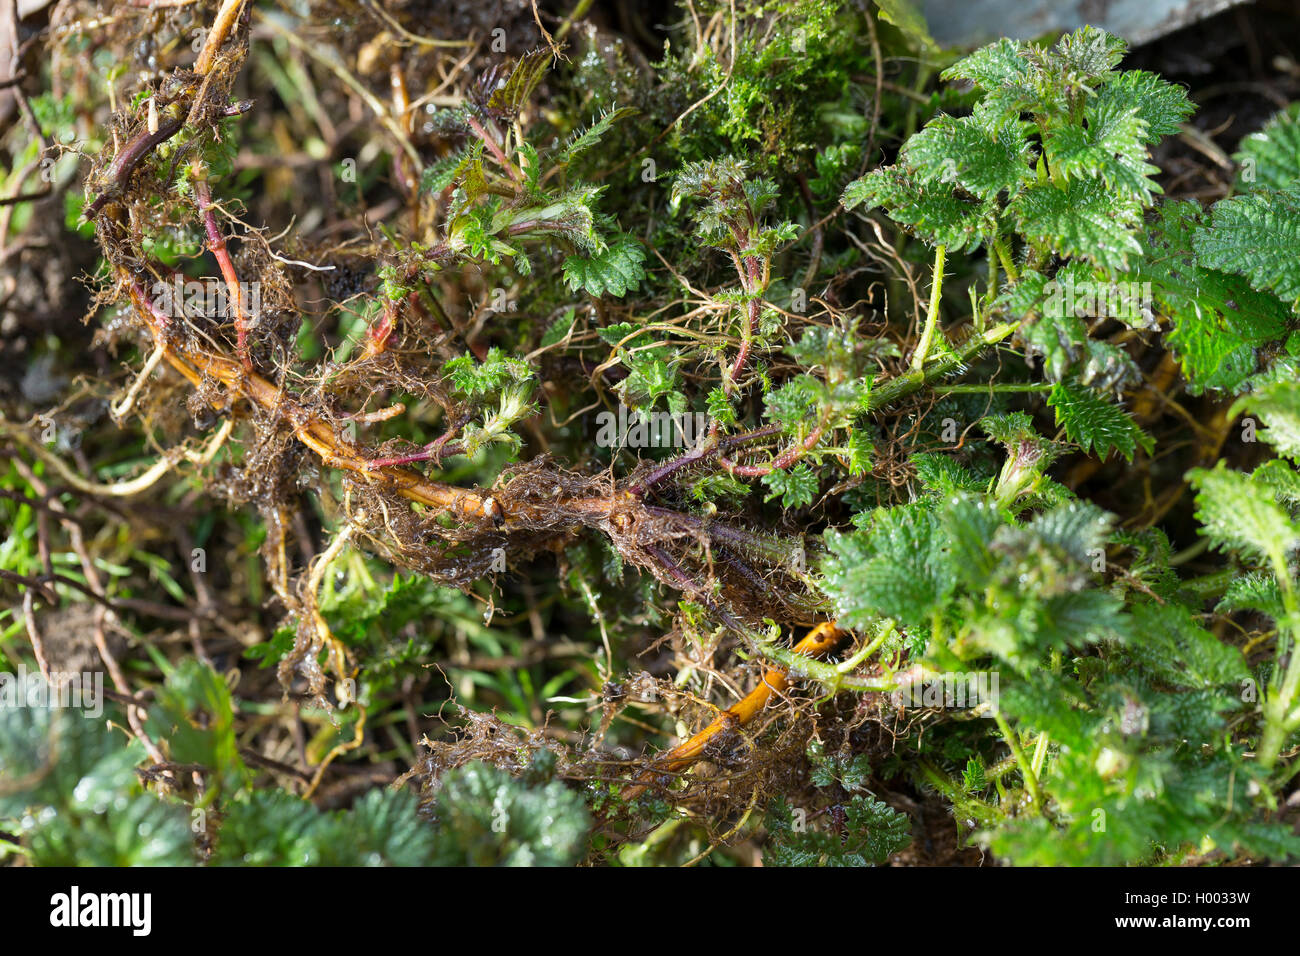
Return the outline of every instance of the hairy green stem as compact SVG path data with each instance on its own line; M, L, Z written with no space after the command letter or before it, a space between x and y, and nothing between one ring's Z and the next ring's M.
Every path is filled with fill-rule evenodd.
M1009 281L1013 284L1018 281L1018 272L1013 261L1005 238L999 238L992 243L994 252L1003 269L1007 274Z
M1035 778L1036 779L1040 777L1047 753L1050 740L1050 736L1046 731L1039 735L1035 748L1031 764L1031 768Z
M1027 758L1016 734L1000 711L994 710L993 716L1019 767L1037 812L1042 816L1044 804L1036 776L1030 762Z
M1278 621L1278 632L1275 656L1277 665L1272 676L1263 709L1265 724L1258 752L1259 764L1267 770L1271 770L1279 757L1289 731L1294 729L1293 715L1288 715L1300 686L1300 654L1296 653L1295 630L1300 623L1300 600L1291 577L1285 554L1275 553L1270 556L1274 572L1279 584L1284 608L1284 618ZM1282 663L1289 653L1290 657L1284 669Z
M946 247L940 243L936 248L931 288L926 321L921 338L911 361L911 367L915 372L923 369L935 335L938 322L939 304L941 298L946 257Z
M859 678L848 676L839 669L839 665L826 663L769 642L755 640L754 647L766 658L782 666L792 678L810 679L822 685L827 692L833 694L844 689L863 693L891 693L899 688L892 675L869 678Z
M998 325L984 332L973 335L963 343L924 369L913 369L886 382L873 390L868 402L869 410L874 411L882 409L957 371L987 349L1010 336L1018 329L1021 323L1017 321Z
M917 765L921 777L946 797L953 806L960 824L963 819L973 820L977 826L992 826L999 822L1001 815L998 810L983 801L964 792L952 779L929 760L921 759Z
M849 674L858 666L876 652L888 637L895 633L895 626L892 620L886 620L881 626L877 636L865 644L861 650L836 666L836 670L842 674Z
M1004 393L1034 393L1051 391L1055 386L1050 383L1016 383L996 384L990 383L985 385L975 384L935 385L932 390L940 394L981 394Z

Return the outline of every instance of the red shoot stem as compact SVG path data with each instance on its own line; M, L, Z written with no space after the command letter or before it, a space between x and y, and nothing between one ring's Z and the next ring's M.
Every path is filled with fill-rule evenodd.
M825 422L812 430L803 441L791 447L770 462L762 465L740 465L724 457L719 459L719 463L733 475L750 478L763 476L789 467L799 460L803 455L817 445L825 431Z
M467 114L466 119L471 128L492 154L497 161L516 182L522 181L522 175L508 159L497 142L473 116Z
M216 220L215 209L207 183L202 178L195 178L194 187L197 203L202 216L210 250L216 260L228 289L230 299L233 303L235 312L236 344L237 352L246 370L252 371L253 367L248 350L247 338L249 325L243 306L240 284L227 248L225 239Z

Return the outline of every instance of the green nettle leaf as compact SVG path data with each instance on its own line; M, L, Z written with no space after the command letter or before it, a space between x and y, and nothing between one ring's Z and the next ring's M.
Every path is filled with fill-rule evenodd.
M1117 598L1099 590L1081 590L1053 596L1041 601L1033 618L1026 614L1019 620L1022 631L1018 636L1018 655L1012 655L1010 660L1022 659L1034 667L1044 651L1051 649L1063 650L1117 637L1124 629L1123 603Z
M970 627L975 643L1022 672L1039 668L1043 654L1051 649L1062 650L1120 636L1126 629L1122 599L1091 586L1084 571L1094 559L1105 530L1104 518L1091 509L1073 511L1074 505L1066 503L1062 516L1045 516L1024 529L1008 523L997 529L988 549L996 556L987 580L978 585L961 620Z
M1027 529L1043 541L1060 549L1081 565L1088 565L1107 543L1115 518L1096 506L1085 502L1071 502L1034 516Z
M867 434L864 428L860 426L854 429L850 435L847 443L848 453L847 457L849 474L856 477L871 472L873 465L872 459L875 451L874 444Z
M613 324L596 330L599 337L606 344L628 348L632 347L638 338L645 336L640 326L634 323L625 322Z
M456 356L444 363L444 371L449 377L456 391L471 397L487 396L499 391L509 383L527 381L533 374L526 362L507 356L500 348L493 346L481 362L471 355Z
M943 79L967 79L986 92L986 103L998 113L1015 114L1028 111L1041 119L1068 115L1071 102L1080 93L1095 93L1097 88L1114 80L1117 75L1113 71L1124 55L1126 44L1122 39L1090 26L1064 36L1052 50L1004 38L975 52L944 71Z
M1052 50L1003 39L968 56L944 72L944 79L971 81L985 92L968 117L938 116L903 145L897 166L875 169L846 188L843 205L878 207L919 237L953 251L970 250L1001 235L1010 221L1030 244L1035 269L1046 252L1108 270L1124 269L1144 251L1138 237L1143 212L1160 188L1152 177L1160 170L1148 162L1148 146L1179 125L1192 109L1183 91L1147 73L1128 78L1114 71L1127 47L1123 40L1089 26L1065 37ZM1037 131L1045 153L1039 156L1029 136Z
M1173 604L1142 603L1132 608L1139 639L1130 642L1130 653L1149 668L1152 674L1174 686L1195 688L1233 685L1250 676L1250 671L1240 650L1217 639L1213 634L1197 624L1194 615L1187 608Z
M770 866L833 867L879 865L911 843L911 825L908 817L878 799L855 794L844 803L843 832L815 826L795 827L792 811L784 800L776 800L766 816L770 841L764 852L764 863Z
M637 350L616 350L619 358L629 371L628 377L618 385L618 390L625 404L632 408L652 407L662 398L666 398L671 412L682 413L686 411L685 397L680 387L680 358L669 349L663 348Z
M1064 428L1068 437L1086 451L1092 451L1104 460L1114 450L1118 450L1130 462L1138 446L1150 453L1153 447L1153 439L1135 423L1129 415L1115 404L1100 398L1089 390L1067 382L1058 382L1052 389L1047 404L1055 410L1057 424Z
M1096 390L1119 389L1128 382L1140 380L1141 374L1126 351L1117 346L1089 338L1087 319L1116 318L1140 329L1147 327L1149 312L1144 296L1146 289L1136 281L1119 283L1082 262L1071 262L1060 268L1052 279L1036 272L1026 276L1003 298L1015 312L1036 312L1040 317L1019 332L1028 355L1042 359L1044 378L1054 383L1070 376Z
M1288 461L1281 459L1273 459L1257 467L1251 474L1251 479L1274 496L1282 504L1293 509L1300 505L1300 475Z
M927 182L960 186L981 200L992 201L1004 192L1013 196L1030 177L1030 165L1036 155L1026 136L1024 123L1014 118L1000 117L981 106L970 116L958 118L940 115L907 141L900 157L903 164L913 169Z
M584 290L590 295L598 297L604 295L621 297L636 289L645 276L642 264L645 259L645 251L641 244L628 237L621 237L603 250L590 256L569 256L564 263L564 276L572 291Z
M1259 349L1284 336L1291 313L1274 295L1252 289L1245 278L1201 266L1188 254L1203 216L1198 204L1186 200L1163 203L1144 240L1149 257L1128 276L1130 281L1151 284L1152 304L1168 316L1174 325L1165 342L1176 352L1193 393L1208 389L1239 390L1248 377L1259 369Z
M213 772L212 786L230 785L238 782L245 772L235 735L233 706L229 688L224 679L210 667L195 659L186 659L157 692L157 704L150 710L147 725L151 735L169 740L170 756L175 762L205 765Z
M488 102L489 109L512 117L526 106L536 88L550 68L552 55L548 49L537 49L524 54L517 62L507 81L492 92Z
M479 161L483 147L481 141L476 140L465 148L439 160L426 167L422 175L420 189L423 194L439 194L466 175L471 164Z
M950 185L939 181L932 182L916 178L906 170L898 167L886 167L872 171L846 188L841 201L850 209L859 205L884 208L891 218L903 225L912 227L917 234L931 242L946 245L951 251L972 250L997 233L996 204L955 196Z
M92 718L73 709L42 706L5 706L0 711L0 819L21 818L32 866L187 866L196 862L187 808L140 791L134 768L146 758L139 741L124 742L109 720L123 720L117 712ZM33 674L26 678L46 686L42 678ZM6 683L17 681L14 674L3 673ZM17 686L17 693L27 694L26 684Z
M629 392L646 396L652 404L661 398L673 393L678 388L678 378L676 367L665 361L651 358L643 361L634 359L632 363L632 373L627 381L631 383L628 387Z
M820 326L812 326L806 330L799 340L786 346L785 351L801 365L826 368L839 367L849 374L858 371L855 354L856 338L856 328L836 328Z
M636 112L630 108L623 107L607 111L588 127L572 135L559 151L558 158L565 162L569 162L581 153L597 145L615 122Z
M1300 543L1300 528L1266 490L1248 476L1228 468L1223 461L1212 469L1197 468L1188 473L1188 479L1197 488L1196 515L1203 526L1202 533L1209 537L1213 546L1221 550L1236 549L1257 560L1268 560L1279 566L1284 564L1287 554Z
M485 176L481 157L475 157L463 165L458 171L460 187L466 200L473 202L489 194L489 187Z
M962 775L962 789L967 793L976 793L988 786L986 767L981 759L973 757L968 759Z
M576 322L576 311L571 307L548 327L541 340L540 347L544 349L558 344L566 340L570 334Z
M567 866L578 862L583 855L590 821L583 798L555 780L533 788L489 764L474 763L449 772L443 779L433 811L439 838L433 860L435 865Z
M1232 418L1247 410L1260 416L1268 426L1258 433L1259 437L1275 447L1279 453L1294 459L1300 459L1300 384L1293 381L1278 381L1267 385L1238 399L1228 413Z
M870 758L865 753L850 757L839 754L824 754L819 747L809 747L808 756L813 765L810 779L816 787L823 788L838 784L850 791L863 789L871 777L872 769Z
M417 797L409 791L374 790L363 796L351 810L324 812L301 798L280 790L257 791L226 806L211 865L220 866L430 866L439 834L417 815Z
M1135 111L1138 119L1144 124L1144 141L1148 144L1158 143L1162 138L1179 133L1180 126L1195 110L1184 89L1162 79L1155 74L1140 70L1126 70L1112 76L1095 97L1098 110L1104 105Z
M535 193L540 189L540 179L542 171L538 151L530 143L522 142L518 145L519 164L525 175L529 190Z
M988 484L988 479L979 477L957 462L950 454L935 452L921 452L913 455L909 460L915 469L917 478L926 489L942 495L951 495L961 491L983 491Z
M116 789L133 783L133 769L145 756L138 742L122 747L106 728L104 720L94 721L61 708L0 706L0 777L10 783L0 791L0 817L18 817L30 808L76 800L87 803L111 799ZM4 673L7 692L28 693L29 687L16 681L14 673ZM30 676L26 679L48 687L41 677ZM54 760L55 746L60 759Z
M1084 110L1087 126L1065 125L1049 129L1045 141L1048 161L1054 171L1067 179L1099 179L1112 190L1144 204L1150 204L1152 193L1164 191L1150 178L1160 170L1146 161L1147 147L1146 123L1141 119L1137 108L1125 105L1112 98L1097 98L1088 102Z
M234 802L226 808L219 841L211 863L216 866L265 865L311 866L319 864L322 838L330 837L323 815L313 804L282 790L255 791L245 799Z
M710 390L707 396L706 403L708 415L725 426L734 425L737 419L735 409L729 397L721 387L717 387Z
M960 493L947 495L947 505L941 519L952 566L963 584L973 589L982 589L996 569L1001 558L990 550L989 543L1002 525L1002 518L995 503L983 494Z
M870 529L844 533L828 531L825 539L831 555L822 567L825 578L823 588L835 603L838 618L851 626L865 625L878 617L892 617L911 625L922 625L954 586L954 572L943 549L943 534L933 513L913 505L875 512Z
M1208 225L1198 230L1194 238L1197 262L1206 267L1245 276L1256 289L1273 292L1289 303L1300 299L1300 257L1295 253L1300 246L1300 184L1292 184L1282 189L1262 188L1251 194L1221 200L1212 207Z
M978 423L983 431L993 440L1007 446L1012 446L1020 442L1039 440L1031 418L1026 412L1010 412L1012 413L988 415L981 419Z
M787 508L798 508L812 503L818 489L818 482L815 474L806 463L801 462L790 468L774 470L763 477L762 481L771 490L764 500L770 500L780 497L783 506Z
M1271 573L1254 572L1233 578L1215 608L1216 613L1230 613L1244 611L1255 611L1266 615L1277 621L1282 620L1285 614L1285 606L1277 579Z
M1091 25L1085 26L1062 37L1053 51L1056 68L1065 74L1072 84L1088 87L1093 80L1110 80L1112 70L1122 61L1128 45L1123 39Z
M1031 66L1024 54L1024 45L1015 40L1003 38L976 51L944 70L941 76L944 80L968 80L989 94L987 101L1000 112L1015 113L1032 108L1038 100L1031 82Z
M57 823L41 827L30 836L31 864L38 866L61 867L123 867L146 866L168 867L191 866L196 862L188 812L183 806L165 803L152 794L127 795L119 792L111 800L112 814L106 814L96 809L83 808L79 816L70 814Z
M1238 188L1246 191L1258 187L1281 190L1300 180L1300 103L1296 103L1279 112L1259 131L1247 136L1241 141L1239 150L1233 157L1240 168L1237 179Z
M1074 179L1063 190L1050 182L1028 186L1010 206L1020 230L1030 240L1041 243L1063 257L1081 258L1106 269L1125 269L1131 256L1139 256L1143 250L1134 233L1140 223L1141 206L1136 200L1117 197L1104 183L1094 179Z
M811 420L812 415L825 393L825 386L817 379L810 375L802 374L793 378L778 389L771 392L765 397L766 417L792 431Z

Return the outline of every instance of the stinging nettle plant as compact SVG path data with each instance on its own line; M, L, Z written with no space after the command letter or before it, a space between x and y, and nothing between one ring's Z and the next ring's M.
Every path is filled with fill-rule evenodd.
M866 625L883 617L907 624L915 646L957 670L994 659L1007 677L992 710L1028 791L1031 813L992 809L978 796L990 783L981 763L973 762L956 786L935 767L924 770L995 848L1028 862L1112 862L1147 858L1151 845L1203 841L1269 855L1295 853L1291 835L1226 810L1245 794L1269 795L1291 772L1275 776L1280 751L1300 726L1294 641L1294 470L1283 460L1270 461L1248 477L1220 466L1190 472L1205 535L1260 570L1231 584L1218 610L1254 609L1278 620L1276 655L1253 676L1239 653L1197 625L1195 600L1168 571L1168 543L1159 533L1118 534L1100 509L1079 502L1043 474L1062 448L1035 435L1031 418L1017 413L983 419L982 430L1007 449L1007 459L986 498L977 479L940 460L918 461L918 474L934 497L860 518L861 531L832 537L826 584L843 623ZM1297 386L1289 353L1297 290L1282 251L1299 223L1291 197L1297 171L1269 161L1271 182L1216 204L1207 216L1188 201L1154 205L1160 192L1148 150L1192 113L1184 91L1147 72L1118 70L1125 44L1087 27L1048 49L1004 39L948 67L944 78L972 83L978 97L968 116L940 115L902 145L897 165L874 170L845 189L845 205L875 207L936 248L929 312L911 367L917 371L948 348L936 321L947 252L986 248L989 267L986 291L970 293L972 326L1019 339L1048 382L1048 402L1066 439L1103 457L1117 449L1127 460L1154 443L1113 397L1143 376L1126 351L1089 333L1111 321L1164 336L1194 390L1249 391L1228 414L1250 409L1270 425L1271 440L1286 454ZM1123 584L1098 588L1089 580L1115 548L1131 549L1146 567ZM1206 730L1240 725L1235 715L1255 714L1256 754L1228 734L1212 744ZM1249 156L1275 156L1285 116L1248 144ZM1118 287L1146 296L1137 310L1112 294L1073 296L1074 290ZM1173 686L1187 703L1174 706L1153 688ZM1072 656L1089 643L1106 650L1095 656Z
M57 737L73 744L57 777L0 794L0 817L45 820L11 849L34 862L534 864L687 862L752 842L775 865L855 865L926 859L905 807L925 800L953 814L952 854L977 844L1005 862L1105 864L1298 857L1285 805L1300 745L1300 602L1293 577L1300 538L1300 386L1296 382L1300 170L1294 107L1242 142L1235 192L1211 206L1164 196L1153 154L1194 112L1183 88L1123 64L1124 42L1090 26L1048 45L1001 40L953 62L897 4L799 3L715 5L735 29L694 34L687 15L652 72L634 69L621 41L562 20L579 49L566 61L546 45L483 55L396 42L392 68L375 69L395 22L416 38L420 23L359 18L338 59L307 52L277 8L221 2L198 56L122 100L70 219L95 231L106 340L143 368L113 404L114 418L171 449L127 489L83 478L26 428L0 419L16 457L0 502L16 531L0 565L34 605L97 599L140 647L148 697L119 688L129 747L71 717L3 711L0 765L34 780ZM238 173L266 112L291 124L356 102L380 115L388 178L360 175L342 235L274 236L246 224L261 180ZM90 564L73 586L46 568L52 512L37 520L52 472L90 502L145 493L182 460L190 492L229 501L231 513L193 523L206 554L233 553L218 601L196 609L163 560L137 549L92 564L82 535L60 553ZM228 617L221 653L170 657L152 645L130 565L145 562L187 622ZM688 448L628 448L587 426L616 406L701 420ZM217 268L227 309L163 302L153 292ZM1123 515L1094 504L1096 473L1157 487ZM93 810L107 792L158 835L149 855ZM289 103L304 76L320 87L304 114L245 96L254 69ZM1242 413L1279 457L1220 452ZM351 797L349 772L368 767L412 788ZM916 68L910 97L884 93L885 61ZM420 114L402 85L412 76L439 76L428 102ZM933 691L958 682L981 691L958 713ZM310 723L309 742L252 729L269 725ZM1217 410L1206 424L1178 403L1189 395ZM928 66L939 61L944 89L926 101ZM398 211L371 228L366 210L386 200ZM1194 519L1217 564L1185 541ZM5 663L25 625L5 619ZM253 20L275 41L259 61ZM243 676L233 688L212 665L218 658ZM932 261L928 291L911 263ZM867 171L892 141L895 161Z

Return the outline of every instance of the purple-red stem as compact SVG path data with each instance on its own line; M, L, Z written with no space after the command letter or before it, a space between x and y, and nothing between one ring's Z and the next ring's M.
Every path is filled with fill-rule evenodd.
M716 438L716 433L712 433L709 441L702 447L659 465L629 489L630 493L640 496L656 484L675 472L707 458L728 448L751 441L780 434L782 427L778 424L769 424L749 432L720 440Z
M466 119L471 128L513 180L520 181L521 177L519 173L508 159L497 142L473 116L467 114Z
M762 465L740 465L724 457L718 460L731 474L743 477L761 477L775 471L790 467L817 444L825 430L824 424L819 424L803 441L791 447L770 462Z
M421 451L394 457L369 460L366 465L371 468L401 465L432 460L438 465L445 456L464 453L464 443L447 444L473 416L468 412L464 412L457 419L441 436L423 447Z
M150 151L176 134L183 126L183 119L173 119L159 124L155 132L143 131L126 144L114 159L105 172L105 189L86 209L83 216L87 219L93 219L113 195L124 186L136 166Z
M196 177L194 183L195 195L204 223L210 251L216 260L228 288L229 295L234 304L237 352L246 370L253 371L253 366L249 355L247 342L248 328L247 320L244 310L239 280L215 215L211 194L206 182Z

